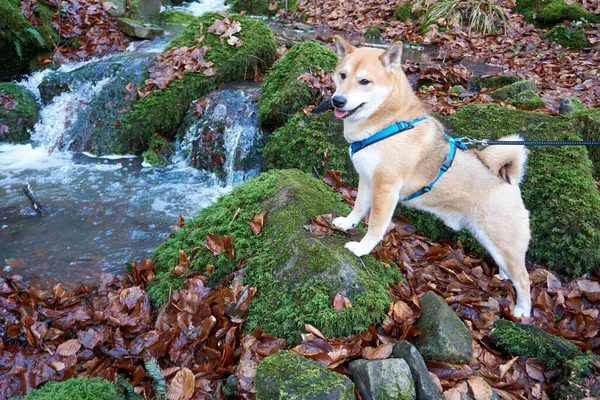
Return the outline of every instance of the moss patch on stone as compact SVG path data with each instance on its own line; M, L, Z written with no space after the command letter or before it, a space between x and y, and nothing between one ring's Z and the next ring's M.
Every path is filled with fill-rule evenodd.
M560 102L559 111L561 115L568 115L578 111L584 111L586 108L584 104L578 99L574 97L568 97L564 98L560 98Z
M545 107L546 103L539 95L537 95L535 91L531 90L526 90L519 93L515 96L511 102L512 106L524 106L531 109L541 108Z
M150 21L154 23L169 23L186 25L194 21L195 17L188 13L180 10L168 9L158 14L150 17Z
M600 140L600 109L594 108L596 109L588 109L575 112L569 115L570 120L583 140L592 140L596 141ZM593 164L593 177L600 180L600 146L590 146L588 148L589 156Z
M283 57L275 63L272 70L264 78L259 104L258 117L263 127L273 128L283 125L291 116L302 108L312 103L313 97L309 91L306 83L299 81L298 77L305 73L316 73L322 70L333 71L338 62L338 56L331 50L314 42L306 41L293 46Z
M474 76L470 79L468 84L469 90L494 89L500 88L520 81L521 79L519 77L512 75L495 75L486 77L478 76Z
M171 156L175 154L175 146L160 135L155 134L150 141L148 149L142 156L145 164L151 166L163 166L167 165Z
M399 4L394 13L394 16L396 20L404 22L408 20L413 18L412 6L412 2L403 2Z
M370 27L368 27L365 31L365 35L364 33L365 38L373 40L377 40L382 38L382 34L380 29L378 25L374 25Z
M351 184L358 184L358 178L348 154L348 145L343 135L343 125L342 121L334 117L332 112L322 114L308 115L297 113L283 126L277 129L269 135L268 140L263 150L263 161L265 169L290 168L297 168L308 173L312 173L316 170L321 176L331 169L343 171L343 178Z
M561 24L549 30L544 36L547 40L553 41L565 48L577 50L582 50L590 45L582 26L572 27Z
M39 107L33 95L29 91L15 83L9 82L0 82L0 96L6 96L7 99L11 99L17 102L17 106L8 110L0 103L0 142L21 143L26 143L30 137L29 130L33 129L39 115Z
M314 361L310 360L290 351L280 351L261 362L257 368L255 382L257 393L257 399L262 400L297 399L328 399L355 400L354 386L348 377L332 371Z
M597 22L600 17L583 7L578 3L568 4L563 0L517 0L515 10L525 16L530 22L534 22L542 26L552 26L566 20L585 20L591 22Z
M134 151L146 149L153 133L158 133L170 139L174 136L191 102L207 94L216 88L219 83L228 81L254 78L256 71L265 70L275 61L276 41L271 30L262 22L248 17L231 14L228 18L240 22L242 29L236 36L245 43L239 48L221 42L220 37L206 31L215 20L224 18L221 14L207 13L191 22L184 31L172 40L167 47L195 46L199 37L204 36L203 45L211 46L205 57L206 60L214 63L215 76L207 77L203 72L195 73L187 72L182 80L175 79L165 88L154 92L136 103L132 111L125 115L122 121L125 130L124 138L127 143L126 147Z
M269 0L230 0L225 2L230 6L230 10L234 12L240 12L244 11L251 15L275 15L278 10L285 9L286 3L284 0L275 0L277 4L277 8L273 9L269 9L269 4L273 2ZM296 0L289 0L287 5L288 7L288 13L293 13L297 11L298 5Z
M535 92L537 90L537 86L535 84L532 80L526 80L513 83L494 90L489 93L492 98L496 100L507 100L515 98L519 93L530 90Z
M75 378L60 382L50 382L40 388L33 390L22 399L24 400L121 400L125 400L126 398L119 387L108 381L100 378Z
M583 147L531 147L527 171L521 188L526 208L530 211L532 237L527 258L541 263L553 270L571 277L577 277L591 270L600 260L600 196L593 180L587 150ZM497 138L518 132L527 139L552 140L581 140L570 121L540 113L508 109L495 104L478 105L467 105L449 117L436 116L443 122L454 137ZM466 248L482 252L482 248L473 237L464 230L458 233L453 232L434 216L400 207L397 212L408 217L417 229L436 240L461 240ZM597 129L592 124L589 129Z
M532 358L537 358L543 361L548 368L555 368L560 366L567 360L581 354L580 350L574 344L567 340L557 336L552 335L533 325L521 324L502 319L498 319L494 325L494 328L490 335L496 347L514 356L524 356Z
M154 251L153 258L156 264L157 277L147 292L156 306L167 301L170 291L180 289L186 276L175 277L169 271L176 266L180 249L190 255L196 247L189 272L198 271L205 273L207 265L216 266L208 284L212 285L234 270L241 260L247 260L243 266L246 270L245 283L257 288L257 292L248 309L246 329L251 330L257 326L274 335L285 338L289 344L298 343L306 323L314 325L329 337L345 336L364 331L368 326L382 321L389 305L387 283L402 279L396 268L388 268L370 256L360 260L343 247L350 238L340 235L313 238L304 226L309 224L312 217L327 213L344 215L349 211L337 194L317 179L298 170L269 171L235 188L231 194L222 197L214 204L200 211L196 218L188 220L183 228L174 233ZM220 236L231 235L236 256L232 259L225 254L216 256L204 246L208 232ZM262 211L268 211L261 235L253 235L247 223ZM353 306L338 313L333 307L333 299L339 291L351 300Z

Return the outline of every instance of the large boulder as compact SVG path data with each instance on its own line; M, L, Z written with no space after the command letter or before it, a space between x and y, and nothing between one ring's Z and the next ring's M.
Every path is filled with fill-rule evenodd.
M40 388L30 391L22 400L119 400L124 400L127 398L121 389L111 382L100 378L87 378L74 378L60 382L49 382Z
M241 24L241 31L235 34L244 43L239 47L229 44L214 33L206 32L216 19L223 20L223 15L216 13L207 13L191 22L186 28L166 46L167 50L174 47L191 47L198 44L197 40L203 37L202 46L209 46L204 58L208 62L212 62L214 75L208 76L203 72L185 72L182 80L174 79L165 88L156 90L136 103L133 109L125 115L122 121L124 129L124 139L132 149L145 149L153 134L158 133L172 140L180 126L191 103L212 91L222 82L243 80L254 78L257 71L264 71L274 62L276 53L276 41L272 32L264 22L247 17L232 14L226 17Z
M428 292L420 297L419 302L422 313L415 323L415 327L420 328L421 334L414 340L414 345L425 359L443 361L458 364L469 364L472 356L473 350L472 339L470 331L451 308L449 307L441 297L432 292Z
M162 28L146 23L143 21L138 21L127 18L117 18L117 24L120 30L127 35L131 37L142 39L152 39L156 37L164 34L164 30Z
M39 115L39 109L35 97L26 89L14 83L6 82L0 82L0 142L25 143L29 140L30 135L29 131L34 127Z
M349 211L339 196L321 181L298 170L277 170L262 174L237 187L228 195L222 197L214 204L202 210L154 251L153 257L156 267L156 278L149 287L149 295L154 304L160 305L166 302L171 291L180 289L187 275L197 271L210 275L209 285L215 284L242 264L246 271L244 282L258 289L248 309L246 327L250 331L258 326L269 333L287 340L289 344L298 343L307 323L317 327L327 337L346 336L365 331L369 325L380 323L385 317L389 305L388 282L397 282L401 277L396 268L388 268L372 257L357 258L343 246L350 238L344 235L314 236L305 226L310 225L313 217L323 214L345 215ZM231 251L216 255L205 245L209 234L220 237L231 236ZM192 256L189 269L178 277L171 272L179 263L180 251ZM350 299L352 306L338 312L332 305L337 292ZM263 231L258 235L253 234L248 223L265 211Z
M284 56L273 65L273 69L265 76L262 86L262 92L259 102L258 116L262 126L270 129L283 125L293 115L302 108L313 103L313 97L309 91L306 83L297 79L305 73L317 73L321 70L333 71L338 62L338 56L331 50L314 42L306 41L293 46Z
M368 360L362 359L351 361L348 366L355 384L363 400L395 399L410 400L416 400L415 384L409 367L405 360L395 358L380 360Z
M574 110L569 115L571 121L576 130L580 135L583 140L591 140L596 141L600 140L600 109L596 108L592 109L581 109L581 105L576 103L573 99L565 99L568 101L562 102L561 100L561 107L566 113L567 105L563 106L563 103L570 103L570 110ZM590 146L588 148L589 156L593 164L593 175L595 179L600 179L600 146Z
M258 400L286 400L290 399L301 400L355 400L354 386L350 380L345 376L329 370L325 367L311 360L289 351L280 351L275 354L266 358L258 365L255 378L256 395Z
M442 396L432 379L428 371L427 367L423 358L416 348L407 341L401 340L394 345L392 353L392 357L403 359L407 364L409 366L412 377L415 383L416 395L416 400L442 400Z
M128 11L127 16L135 20L148 20L149 18L158 14L161 12L162 3L161 0L131 0L127 2L128 6Z

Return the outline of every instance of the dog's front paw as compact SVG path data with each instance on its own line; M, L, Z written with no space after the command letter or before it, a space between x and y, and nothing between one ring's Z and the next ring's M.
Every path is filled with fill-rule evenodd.
M350 219L346 217L339 217L334 219L333 218L332 224L333 222L333 225L340 229L345 230L353 229L354 225Z
M513 313L512 313L515 318L530 318L531 310L526 308L519 305L516 305L513 310Z
M372 247L367 246L360 242L349 242L344 246L354 254L359 257L366 255L370 253L372 249Z

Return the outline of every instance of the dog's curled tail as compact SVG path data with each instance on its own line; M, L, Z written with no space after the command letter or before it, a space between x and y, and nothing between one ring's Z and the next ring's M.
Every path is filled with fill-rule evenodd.
M528 150L522 145L493 145L481 151L477 151L476 154L483 163L494 173L500 176L508 183L520 183L524 177L526 163L528 155ZM499 141L521 141L524 139L520 136L515 134L500 138Z

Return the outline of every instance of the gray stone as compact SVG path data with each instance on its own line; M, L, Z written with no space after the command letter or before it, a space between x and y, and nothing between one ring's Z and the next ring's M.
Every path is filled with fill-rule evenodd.
M432 292L426 292L419 300L421 311L421 317L415 322L415 326L421 330L421 334L416 338L413 344L425 359L435 360L459 364L468 364L472 356L473 350L471 334L469 330L442 298Z
M125 15L125 4L124 0L100 0L103 5L108 2L114 4L114 7L108 8L107 12L111 17L116 18L124 17Z
M500 88L493 91L489 93L492 98L496 100L506 100L514 98L518 94L527 90L537 91L537 87L532 80L528 80L524 81L520 81Z
M355 400L354 385L348 377L329 370L320 364L290 351L280 351L275 354L266 358L258 365L255 380L256 391L258 400L285 400L289 399L302 400Z
M585 105L578 99L573 97L566 98L559 98L560 104L559 109L559 113L563 115L567 115L575 112L580 111L585 109Z
M128 36L143 39L150 39L165 34L163 29L140 21L136 21L126 18L118 18L117 23L120 30Z
M161 0L129 0L129 17L133 19L137 19L146 20L150 17L159 14L161 10Z
M363 400L396 399L408 400L412 399L416 399L415 384L411 374L411 370L405 360L397 358L391 358L383 360L369 360L361 359L350 362L348 366L352 375L355 384Z
M400 341L395 344L392 353L392 357L403 359L408 365L410 369L412 377L415 383L416 397L417 400L441 400L442 396L432 379L429 373L423 358L416 348L407 341Z

